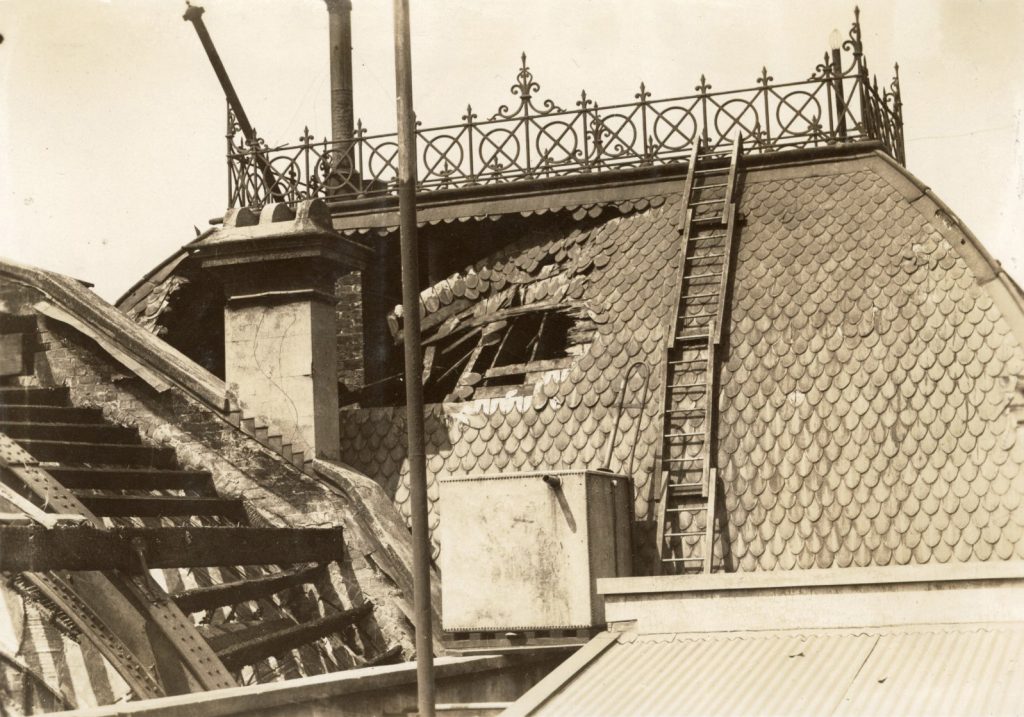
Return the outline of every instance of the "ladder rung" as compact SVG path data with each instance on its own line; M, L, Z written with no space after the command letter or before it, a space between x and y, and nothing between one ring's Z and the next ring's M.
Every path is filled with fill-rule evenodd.
M706 363L708 359L706 357L697 359L689 360L676 360L667 362L670 365L680 365L700 363Z
M725 255L721 253L717 253L715 254L709 254L697 256L697 254L686 258L691 261L701 259L706 259L721 258Z
M706 274L688 275L684 275L684 280L702 278L711 278L709 277L721 278L722 275L719 273L704 273Z
M716 238L723 238L727 236L727 234L723 232L721 233L715 233L698 236L691 236L689 240L702 240Z
M694 513L708 510L708 503L700 503L702 504L683 507L677 506L674 508L666 508L664 512L671 513ZM675 486L670 486L670 488L680 489L685 488L689 489L695 493L704 491L700 483L686 483L684 487L679 484Z
M715 297L721 296L719 292L713 292L711 293L696 294L690 295L684 294L682 298L689 299Z
M716 183L714 184L709 184L697 186L694 187L695 190L701 190L715 188L727 187L729 183Z
M718 199L695 201L696 202L688 202L688 206L699 206L715 204L722 204L725 202L725 198L718 198Z
M690 413L705 412L707 409L698 407L698 408L673 409L669 409L664 412L665 414Z
M683 493L685 498L688 493L690 497L703 496L704 492L704 488L702 484L696 483L687 483L685 484L670 484L669 488L674 492L679 493ZM708 508L699 505L685 508L666 508L666 512L682 512L704 510Z
M703 313L688 314L680 316L679 318L684 320L711 317L717 315L713 313L709 313L701 312Z
M684 457L682 458L666 458L662 459L662 463L673 462L695 462L704 460L702 457Z
M662 537L691 537L704 536L705 532L703 531L682 531L678 532L665 532Z
M679 514L683 513L706 512L708 509L707 505L696 505L688 507L682 507L666 508L665 513L674 513ZM697 535L703 535L704 531L700 531ZM672 535L670 533L663 534L666 536Z
M700 383L675 384L671 384L667 387L670 389L683 388L689 388L698 387L702 389L706 388L706 384L702 382Z
M705 436L706 431L702 430L701 431L685 432L670 433L666 433L664 437L667 439L673 438L694 437L698 436L702 437Z

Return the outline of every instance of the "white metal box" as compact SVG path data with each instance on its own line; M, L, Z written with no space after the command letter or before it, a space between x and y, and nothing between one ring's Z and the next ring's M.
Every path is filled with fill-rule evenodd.
M572 629L603 625L604 619L603 599L595 593L597 578L631 575L631 544L632 490L629 478L600 471L564 470L560 471L441 477L440 563L442 579L442 618L445 631L476 631Z

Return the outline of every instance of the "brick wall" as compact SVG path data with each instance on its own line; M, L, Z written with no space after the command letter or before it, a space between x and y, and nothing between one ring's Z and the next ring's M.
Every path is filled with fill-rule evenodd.
M346 391L356 391L364 385L363 330L362 274L357 270L339 277L335 285L335 294L338 300L337 307L337 355L338 379Z

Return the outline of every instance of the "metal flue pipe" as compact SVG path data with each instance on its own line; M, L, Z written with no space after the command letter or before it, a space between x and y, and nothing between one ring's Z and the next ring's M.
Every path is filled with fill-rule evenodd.
M432 621L429 562L430 558L427 499L422 372L423 363L420 331L419 278L416 206L416 139L413 103L409 15L408 0L393 0L399 171L398 186L403 303L403 324L408 444L412 522L418 709L419 717L434 717L434 679Z
M337 143L352 141L354 132L352 41L352 28L351 19L352 5L351 0L326 0L329 21L331 106L332 140Z
M330 173L327 179L328 196L336 196L348 193L357 181L353 175L352 142L354 133L353 82L351 0L326 0L329 19L329 52L331 93L330 104L333 147L330 158Z

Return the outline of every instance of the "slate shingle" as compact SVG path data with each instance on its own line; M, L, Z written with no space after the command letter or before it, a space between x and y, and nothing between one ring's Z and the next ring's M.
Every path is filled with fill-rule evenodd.
M1024 352L998 309L955 247L868 162L852 172L793 178L753 172L742 189L740 212L744 218L735 259L729 330L719 386L718 462L728 523L716 547L720 564L728 554L728 569L755 570L1024 558L1024 438L1008 405L1024 372ZM649 364L653 375L633 463L637 517L650 517L651 478L660 437L662 343L671 327L679 264L679 197L669 197L584 230L530 236L430 292L439 310L472 283L480 304L507 286L535 282L537 273L569 275L567 295L586 304L597 326L593 342L570 369L536 384L532 396L430 406L427 419L430 481L438 475L602 466L620 384L633 361ZM404 408L346 411L342 413L343 455L393 490L396 502L408 516L407 464L404 458ZM636 410L624 418L610 467L622 470L636 426ZM432 523L440 516L435 490L431 492ZM376 448L386 434L391 451Z

